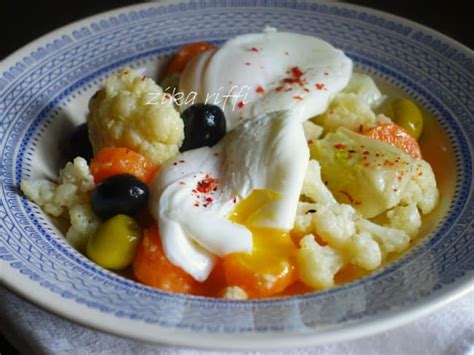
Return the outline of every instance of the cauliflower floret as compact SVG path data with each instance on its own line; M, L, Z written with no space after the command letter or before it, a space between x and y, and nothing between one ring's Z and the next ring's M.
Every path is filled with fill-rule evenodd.
M358 73L353 73L350 80L348 84L342 91L344 93L353 93L361 97L365 103L366 103L372 108L376 108L383 101L384 97L378 88L373 80L369 75Z
M314 236L310 234L304 237L300 241L300 249L298 250L297 257L298 269L300 273L300 276L304 283L316 289L325 289L334 286L334 275L341 269L344 264L343 258L338 251L328 246L321 247L320 245L316 243Z
M56 217L60 216L63 212L63 206L65 205L61 204L61 200L57 201L60 203L55 203L55 192L56 184L47 180L42 179L40 180L25 180L21 181L21 189L22 191L28 199L34 202L42 208L46 213Z
M302 217L298 222L301 225L307 224L309 219L311 219L312 230L316 232L323 240L333 246L339 247L345 244L348 239L354 234L355 230L354 223L355 211L351 206L337 203L330 191L322 181L319 162L315 160L310 160L305 177L302 193L316 203L311 206L311 215Z
M106 146L127 147L143 155L156 164L160 164L175 156L178 152L184 137L184 126L179 114L173 105L173 101L170 95L165 93L152 79L142 76L136 71L129 68L125 68L117 74L113 75L107 79L104 89L100 90L90 103L90 112L88 116L88 124L91 143L95 152Z
M304 134L305 132L305 137L309 144L311 144L318 139L319 139L323 132L323 128L310 121L305 121L303 124Z
M411 204L407 206L398 206L387 212L387 216L390 222L389 225L390 227L402 230L412 237L416 236L422 223L420 214L415 204Z
M355 211L350 205L340 204L327 205L318 203L316 207L316 212L312 214L312 225L315 232L326 242L332 246L338 248L343 247L355 233L355 227L354 222L356 215Z
M94 181L89 169L87 162L81 157L76 157L73 162L69 162L61 172L57 184L44 179L32 180L23 180L21 183L21 189L26 197L38 205L48 214L54 217L58 217L63 216L69 220L71 224L69 229L66 234L66 238L74 247L83 252L89 236L93 234L99 225L99 221L90 208L89 197L89 193L94 187Z
M237 286L231 286L225 288L222 293L222 297L226 299L235 300L244 300L248 299L248 296L245 290Z
M60 173L59 180L59 184L71 184L76 185L80 192L86 192L92 190L94 186L94 179L90 172L88 165L86 160L80 157L78 157L73 160L73 163L69 162Z
M415 204L419 207L423 214L427 214L433 210L437 204L439 199L439 192L437 188L435 177L431 167L425 160L416 160L414 171L410 179L410 182L404 191L401 197L401 202L407 204Z
M306 196L312 200L312 201L327 204L332 204L336 203L336 201L332 194L326 186L321 179L321 170L319 162L316 160L310 160L306 172L302 190L302 194Z
M338 93L330 104L328 109L323 114L316 117L314 121L328 131L331 132L342 126L354 131L360 131L375 126L377 122L377 118L373 110L385 99L370 76L363 74L353 73L351 78L347 86L342 92Z
M355 222L356 228L359 233L366 232L370 234L372 238L378 242L380 247L383 254L386 255L393 252L401 252L405 250L409 245L410 239L409 235L405 232L401 230L389 227L381 226L367 220L363 219Z
M372 218L400 204L406 205L416 203L425 214L431 211L435 206L438 199L438 192L435 179L429 164L421 160L416 160L396 147L384 142L367 137L344 128L339 128L336 132L330 133L310 146L312 157L319 160L323 179L328 182L327 186L331 190L338 201L349 203L366 218Z
M314 121L328 131L331 132L335 131L338 127L345 127L354 131L358 131L375 126L376 122L376 116L369 104L365 101L363 97L353 93L338 93L330 104L325 113L316 117Z
M86 161L80 157L76 157L72 163L68 162L64 169L60 172L60 176L57 184L44 179L32 180L23 180L21 183L21 189L26 196L38 205L48 214L55 217L59 217L69 208L77 204L84 202L89 199L86 192L91 190L94 186L94 181L89 169Z
M313 203L302 202L298 202L298 203L294 226L292 232L292 234L299 236L303 236L312 232L312 214L316 212L317 205Z
M368 232L362 232L352 236L350 244L348 249L351 255L351 263L362 268L366 270L373 270L380 266L382 262L382 254L380 248L378 244L372 237Z
M82 251L86 251L87 242L90 236L95 233L95 232L99 226L100 222L96 215L92 211L90 204L78 204L73 206L69 210L69 216L71 225L66 234L66 238L71 245L76 249Z

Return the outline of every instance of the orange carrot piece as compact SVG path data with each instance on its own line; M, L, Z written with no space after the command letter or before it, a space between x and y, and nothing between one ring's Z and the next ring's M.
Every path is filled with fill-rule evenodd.
M419 146L417 140L401 127L396 124L382 124L367 130L363 132L364 135L393 145L397 147L414 158L417 159L422 159L421 151Z
M188 63L190 61L196 56L202 52L214 47L214 45L209 43L203 42L197 42L199 43L194 43L183 46L176 54L168 65L166 71L165 75L168 76L175 73L179 73L183 71Z
M146 183L150 183L158 167L140 154L126 148L120 147L107 147L100 150L91 161L90 165L91 173L94 177L94 181L98 183L112 176L120 174L131 174Z
M200 284L188 274L180 268L172 264L166 257L163 251L157 225L155 225L144 230L142 238L132 265L135 278L142 283L157 288L171 292L187 294L200 294Z
M228 286L238 286L245 290L250 298L258 298L271 296L281 292L296 281L297 275L294 264L289 260L282 260L278 266L271 272L257 269L252 265L251 257L242 253L235 253L224 257L223 262L225 273L226 282Z

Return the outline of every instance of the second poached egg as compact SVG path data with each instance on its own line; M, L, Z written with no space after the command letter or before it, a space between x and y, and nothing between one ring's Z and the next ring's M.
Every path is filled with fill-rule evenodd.
M229 40L220 47L203 52L191 61L186 67L180 78L179 89L185 96L194 99L179 107L183 112L191 102L215 104L222 108L226 116L228 130L232 130L242 122L261 113L282 110L292 110L299 113L296 117L301 122L324 112L333 96L348 84L352 71L352 61L342 52L323 40L312 36L269 30L262 33L241 35Z

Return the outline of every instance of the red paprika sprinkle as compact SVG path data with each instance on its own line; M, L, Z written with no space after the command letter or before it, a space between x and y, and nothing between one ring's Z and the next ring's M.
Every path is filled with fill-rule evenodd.
M296 100L303 100L303 97L299 96L294 96L293 98Z
M237 103L237 107L240 109L244 108L245 105L243 101L239 101L241 102Z
M299 67L293 67L292 66L291 71L294 76L294 77L299 79L303 74L303 73Z
M324 83L316 83L315 86L317 90L321 90L324 89L325 85Z
M264 93L265 91L265 90L262 86L258 86L255 91L258 93Z
M218 179L210 178L211 177L207 177L197 183L196 190L202 193L208 193L212 191L216 191L213 189L217 188L218 183Z

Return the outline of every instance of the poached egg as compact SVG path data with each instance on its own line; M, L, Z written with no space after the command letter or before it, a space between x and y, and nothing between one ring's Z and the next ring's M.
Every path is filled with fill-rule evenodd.
M278 111L271 113L264 113L238 126L213 147L205 147L185 152L163 167L151 186L150 211L158 222L164 253L173 264L181 268L198 281L206 280L218 258L237 252L251 252L253 245L252 229L263 229L272 232L288 231L293 227L298 202L309 159L309 153L302 125L296 117L296 111ZM238 207L239 219L232 218L232 214Z
M179 89L188 99L179 107L182 112L192 103L203 103L216 104L222 108L226 116L228 130L232 130L242 122L261 113L282 110L291 110L299 113L295 117L301 122L324 112L333 96L348 84L352 71L352 61L340 50L336 49L328 43L318 38L294 33L278 32L272 28L262 33L241 35L230 40L220 47L203 52L192 60L186 67L180 78Z

